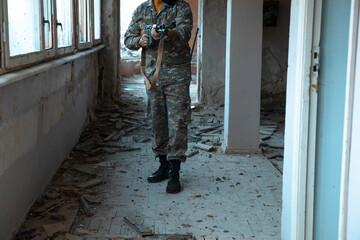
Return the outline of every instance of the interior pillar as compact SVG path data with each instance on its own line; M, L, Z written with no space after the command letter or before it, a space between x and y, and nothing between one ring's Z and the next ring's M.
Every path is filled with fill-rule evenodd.
M259 152L260 101L261 87L261 64L262 52L263 0L228 0L227 12L226 51L225 101L224 134L225 153Z
M116 0L108 0L102 1L101 18L102 26L101 30L102 38L103 43L107 46L101 51L99 57L100 71L101 77L100 75L101 83L100 82L101 90L101 97L107 100L112 100L117 99L119 92L119 76L120 54L120 1Z

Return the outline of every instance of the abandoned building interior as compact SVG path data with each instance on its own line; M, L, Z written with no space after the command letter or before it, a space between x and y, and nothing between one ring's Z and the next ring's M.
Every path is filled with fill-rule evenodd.
M152 132L147 106L147 96L140 64L141 51L129 51L124 45L124 34L134 10L143 0L0 0L0 239L171 239L342 240L359 240L360 194L358 190L360 166L360 136L359 29L360 0L177 0L188 2L192 10L194 23L189 45L193 52L191 60L191 122L189 126L187 161L181 165L180 178L183 190L177 194L165 193L166 181L156 184L148 183L146 179L158 166L152 147Z

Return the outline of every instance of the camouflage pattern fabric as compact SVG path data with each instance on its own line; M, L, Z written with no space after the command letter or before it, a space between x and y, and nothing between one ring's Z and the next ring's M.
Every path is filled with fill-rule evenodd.
M152 91L147 91L148 94L152 120L152 126L154 137L154 141L153 150L156 155L168 155L168 160L180 160L185 163L186 159L185 154L187 150L188 134L187 136L188 131L187 127L190 121L190 104L189 85L179 84L171 84L173 85L159 86Z
M192 13L189 4L182 0L178 0L174 5L164 4L157 14L152 0L149 0L139 5L133 14L132 20L125 34L125 46L130 49L135 50L140 49L137 44L146 25L159 24L163 23L170 28L172 32L170 39L164 41L164 53L156 88L152 91L147 91L149 106L149 114L152 119L154 142L153 150L156 155L168 155L169 160L176 160L186 161L185 153L187 150L187 126L190 120L190 104L189 87L191 79L190 50L188 42L191 36L191 32L193 25ZM146 60L145 75L151 82L156 69L156 63L159 41L155 41L153 45L146 49Z
M152 0L148 0L140 5L133 13L132 20L125 34L125 46L132 50L137 50L140 48L137 44L141 37L140 32L145 30L146 25L159 24L163 23L167 26L171 28L172 32L169 40L164 41L164 51L163 58L158 81L158 85L165 85L177 83L181 80L184 84L188 84L191 79L190 54L190 48L188 42L191 36L191 32L193 25L192 13L189 4L182 0L178 0L175 5L172 6L165 3L157 14ZM153 46L146 49L146 70L145 75L151 82L156 68L156 63L159 41L155 41Z

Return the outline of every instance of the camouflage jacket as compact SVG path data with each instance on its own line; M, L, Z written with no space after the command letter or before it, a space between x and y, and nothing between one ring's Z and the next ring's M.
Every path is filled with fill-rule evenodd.
M147 1L139 5L133 14L131 22L125 34L125 46L132 50L138 50L139 46L137 44L141 37L141 33L145 30L146 25L159 24L163 23L171 28L172 33L170 38L164 41L164 50L163 57L158 79L157 85L161 84L164 85L179 83L184 83L189 84L191 77L190 55L189 38L190 40L193 23L193 19L191 9L188 3L183 0L179 0L172 6L165 3L157 14L152 0L147 0ZM146 49L146 63L145 74L151 82L156 68L156 64L159 42L161 41L154 41L154 45Z

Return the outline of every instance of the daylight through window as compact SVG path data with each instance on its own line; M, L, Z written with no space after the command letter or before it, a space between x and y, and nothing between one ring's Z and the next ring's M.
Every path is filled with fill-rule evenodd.
M9 37L9 42L10 56L14 56L38 51L42 50L41 49L40 18L39 0L12 0L8 2L8 15Z
M90 0L79 0L79 42L82 43L86 42L90 42Z
M52 32L53 30L53 16L52 9L53 9L51 0L43 0L44 16L42 21L44 28L45 49L49 49L53 48L54 44L53 45L54 41Z
M83 50L88 49L101 42L101 0L0 0L0 7L5 6L0 11L0 33L0 37L4 38L0 47L0 74L32 64L41 62L65 55L71 54Z
M58 47L67 47L73 45L73 36L74 32L73 19L73 2L70 0L57 0L57 20L56 24L57 28L58 43Z
M101 1L99 0L94 0L94 36L95 40L97 40L101 38L101 5Z

